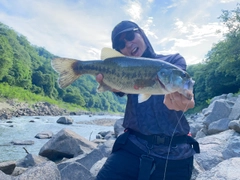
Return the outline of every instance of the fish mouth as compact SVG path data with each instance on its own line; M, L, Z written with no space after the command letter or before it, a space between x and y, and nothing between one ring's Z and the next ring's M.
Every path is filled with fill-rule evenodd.
M161 87L162 88L166 90L167 91L168 91L165 86L159 79L158 77L158 81Z

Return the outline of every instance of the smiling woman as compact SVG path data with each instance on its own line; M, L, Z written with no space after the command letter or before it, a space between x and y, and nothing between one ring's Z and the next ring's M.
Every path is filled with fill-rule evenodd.
M123 123L125 130L116 140L112 150L112 154L110 155L97 176L97 180L123 179L154 180L160 179L167 180L190 180L193 167L193 155L200 152L198 142L188 135L190 128L183 112L190 108L194 108L194 101L192 91L187 96L185 90L192 89L194 83L186 72L186 64L184 58L178 54L166 55L156 54L153 48L144 32L136 23L129 21L122 21L115 26L112 32L112 47L127 57L119 59L125 65L129 63L136 67L142 63L142 68L135 71L136 76L129 76L130 82L134 82L132 86L136 91L127 92L124 88L114 88L115 94L119 96L126 94L128 98ZM152 96L147 98L143 101L139 102L140 91L145 88L145 81L149 85L148 90L148 95L152 94ZM97 74L96 79L101 85L107 85L107 76L103 73ZM165 92L161 94L154 93L150 90L157 84L156 92ZM143 77L148 77L144 80L137 76L143 72ZM123 81L125 76L122 76L120 81L115 84L119 84ZM112 58L104 60L108 62L114 59ZM184 85L181 88L177 88L180 84ZM149 64L153 64L149 70ZM135 28L139 30L134 32Z

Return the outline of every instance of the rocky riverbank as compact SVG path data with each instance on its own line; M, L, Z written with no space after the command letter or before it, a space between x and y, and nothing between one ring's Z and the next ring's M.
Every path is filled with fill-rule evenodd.
M30 116L53 116L72 115L79 115L88 114L91 116L93 113L91 112L83 111L71 112L67 110L51 104L46 102L40 102L31 105L27 103L21 103L14 100L5 99L5 100L0 101L0 120L9 119L13 118L11 117ZM95 113L96 114L102 115L106 113ZM104 123L109 123L106 119ZM110 120L110 124L112 124L111 122Z
M118 119L114 125L114 132L101 132L96 140L89 141L68 129L63 129L53 136L40 150L38 155L28 154L25 158L15 162L8 162L0 163L0 179L8 180L19 179L23 180L40 179L62 180L73 179L71 180L84 179L93 180L101 167L110 153L113 144L117 136L123 132L122 123L122 119ZM195 155L194 162L194 168L192 180L214 180L219 179L236 180L240 180L239 167L240 169L240 153L239 149L240 145L240 96L234 96L230 94L216 97L212 100L208 108L204 109L200 112L188 118L191 128L191 133L198 141L200 145L201 153Z
M0 120L3 119L11 119L12 117L29 116L41 116L50 115L55 116L62 115L68 113L67 110L59 108L57 106L49 104L50 103L45 102L41 102L31 105L30 105L26 103L21 103L14 100L5 99L4 101L0 102Z

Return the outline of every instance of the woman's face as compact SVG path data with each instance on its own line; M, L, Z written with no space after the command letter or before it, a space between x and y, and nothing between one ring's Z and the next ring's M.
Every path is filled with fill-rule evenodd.
M141 57L145 51L146 49L146 45L143 38L142 37L138 32L134 32L134 31L131 33L134 33L134 39L129 41L127 37L128 37L128 34L126 34L131 32L126 32L125 32L120 35L119 40L125 42L125 44L124 48L120 49L120 51L123 55L130 56Z

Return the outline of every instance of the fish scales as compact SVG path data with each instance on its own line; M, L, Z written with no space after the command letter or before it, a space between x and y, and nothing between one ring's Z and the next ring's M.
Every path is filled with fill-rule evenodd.
M148 59L140 60L135 58L127 57L118 57L114 58L110 58L103 61L80 61L75 65L79 68L75 68L76 71L82 71L83 75L85 73L93 75L96 75L100 73L104 76L103 82L109 86L114 89L125 91L128 93L132 93L138 89L139 93L149 91L147 92L152 93L152 88L148 84L154 85L154 81L156 84L152 87L158 86L157 76L157 72L162 68L167 66L166 62L157 61L153 61ZM133 88L135 84L140 87ZM116 73L112 73L114 68ZM160 93L158 91L156 94ZM159 89L160 91L160 86Z
M140 57L130 57L124 56L118 52L112 49L108 48L103 48L101 58L102 60L97 60L83 61L65 58L57 58L52 60L52 66L55 71L59 73L59 77L58 82L60 87L63 88L68 86L74 81L84 74L89 74L95 76L99 74L103 74L103 82L98 86L98 91L101 92L114 89L125 93L134 94L140 94L139 97L143 96L140 101L141 103L147 99L152 95L167 94L172 93L177 91L182 94L189 99L192 99L192 94L194 82L191 78L187 73L176 66L164 61L160 60L153 59Z

